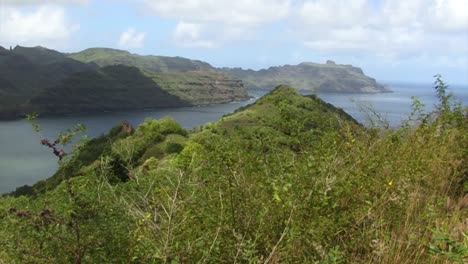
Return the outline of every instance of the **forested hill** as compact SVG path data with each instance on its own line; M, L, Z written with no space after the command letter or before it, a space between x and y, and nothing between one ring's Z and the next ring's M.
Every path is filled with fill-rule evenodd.
M466 159L468 121L465 109L445 93L447 86L438 78L436 89L440 101L434 112L426 113L421 109L421 102L415 101L412 115L397 129L387 129L383 120L382 126L363 127L347 114L314 96L301 96L292 87L280 86L255 102L217 121L187 131L169 117L159 120L148 119L135 128L125 122L115 127L107 134L92 140L65 156L60 151L60 143L70 139L79 128L56 139L42 139L42 143L63 160L56 175L31 187L20 188L13 194L0 198L0 260L6 263L234 263L428 263L466 262L467 174L468 169Z
M193 62L193 67L184 65L193 61L187 59L163 57L164 67L180 67L185 70L167 72L158 70L153 67L146 67L146 63L128 63L124 61L119 61L117 56L112 64L101 65L95 62L74 60L71 55L62 53L42 47L36 47L30 48L17 46L11 49L0 48L0 119L10 119L19 118L30 112L36 112L40 114L51 114L156 108L231 102L239 100L245 100L249 97L240 80L233 79L220 72L212 71L208 64L200 62Z
M351 93L374 93L389 92L390 90L379 83L374 79L365 75L362 69L349 65L337 64L330 60L325 64L306 62L296 65L288 65L264 69L257 71L238 68L216 68L205 62L178 57L155 56L151 55L144 56L131 53L127 51L105 48L92 48L76 53L68 54L69 57L83 62L91 62L103 66L122 64L137 67L153 73L178 73L194 71L211 72L221 72L237 80L242 80L247 89L255 89L272 90L278 85L282 84L289 85L300 90L316 90L322 92Z
M26 48L18 46L10 50L4 49L0 49L0 119L7 118L14 118L24 114L25 107L29 105L28 101L49 87L57 85L64 79L78 72L89 71L94 71L98 68L94 65L86 64L70 59L58 52L41 47L31 48Z
M283 84L290 85L300 90L313 90L321 92L364 93L388 92L389 90L364 74L361 69L350 65L342 65L329 61L325 64L309 63L302 63L298 65L288 65L256 71L237 68L216 68L205 62L188 58L132 54L128 51L106 48L91 48L75 53L63 53L42 47L25 47L18 46L8 49L0 48L0 119L11 119L23 117L26 113L35 112L42 114L56 114L169 107L223 103L248 99L249 95L246 89L258 89L271 90L278 85Z
M80 52L68 54L68 57L87 63L93 63L103 67L107 66L124 65L130 67L135 67L141 70L143 74L155 82L163 89L185 101L195 105L217 103L222 103L240 100L245 100L249 97L241 79L235 79L216 69L206 62L179 57L156 56L150 55L145 56L131 53L127 51L107 48L91 48Z
M151 55L145 56L130 53L130 52L122 50L106 48L90 48L79 52L67 54L67 56L73 59L87 63L95 63L100 66L106 66L122 64L129 66L133 66L145 70L156 72L183 72L205 70L214 70L214 68L208 63L197 60L192 60L180 57L155 56Z

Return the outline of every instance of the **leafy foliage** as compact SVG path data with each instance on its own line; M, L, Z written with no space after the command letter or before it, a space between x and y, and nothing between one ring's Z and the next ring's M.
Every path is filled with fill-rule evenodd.
M34 196L5 197L0 200L0 257L4 262L65 263L127 262L132 263L348 263L423 263L466 262L468 201L466 151L468 147L466 110L454 105L451 97L445 102L444 86L438 86L437 92L441 94L439 108L433 113L423 113L419 101L415 100L413 112L400 128L363 127L348 115L314 96L300 96L290 87L281 85L258 101L199 129L187 132L171 119L154 120L148 119L130 134L104 142L100 152L88 144L80 150L90 162L79 166L80 175L61 182L56 188ZM121 133L115 127L107 137Z

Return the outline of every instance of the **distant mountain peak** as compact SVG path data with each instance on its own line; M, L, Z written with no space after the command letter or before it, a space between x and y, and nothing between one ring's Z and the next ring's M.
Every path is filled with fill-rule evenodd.
M287 65L271 67L257 71L251 70L245 70L238 68L222 68L221 70L232 77L243 80L247 89L254 89L271 90L279 84L286 84L301 90L307 90L314 89L320 92L353 93L372 93L389 92L389 90L372 78L365 75L361 68L346 64L337 64L331 60L327 60L325 64L310 62L303 62L297 65Z

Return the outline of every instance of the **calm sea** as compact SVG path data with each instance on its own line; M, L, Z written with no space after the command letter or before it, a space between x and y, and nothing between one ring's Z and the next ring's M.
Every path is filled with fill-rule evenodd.
M43 147L39 144L39 135L33 132L31 125L24 120L0 122L0 193L11 191L18 187L26 184L30 185L41 179L45 179L53 174L57 167L56 159L47 148ZM40 133L46 137L54 138L57 133L71 127L75 124L82 123L87 127L86 134L92 137L105 133L112 127L122 120L127 120L135 126L142 122L146 117L157 118L171 116L187 129L207 122L212 122L242 106L251 103L256 99L247 101L225 104L196 107L189 107L144 111L120 112L41 118L39 122L44 130ZM416 96L426 105L428 110L433 109L436 99L432 85L396 84L388 84L394 92L382 94L362 94L358 95L342 94L320 94L319 96L326 101L342 108L362 123L366 123L367 115L360 110L362 105L370 105L388 120L391 125L396 126L410 112L411 96ZM466 106L468 102L468 87L454 86L449 88ZM258 92L253 96L261 96L262 92Z

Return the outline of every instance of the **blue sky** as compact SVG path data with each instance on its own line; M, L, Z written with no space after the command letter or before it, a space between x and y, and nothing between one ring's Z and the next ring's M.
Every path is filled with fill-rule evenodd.
M186 57L206 61L215 66L239 67L256 69L285 64L295 64L306 61L321 62L331 59L338 63L359 66L369 75L380 81L432 82L432 75L439 73L451 84L468 84L468 0L13 0L0 0L0 45L7 47L11 45L35 46L39 45L67 52L73 52L92 47L108 47L125 49L135 53Z

